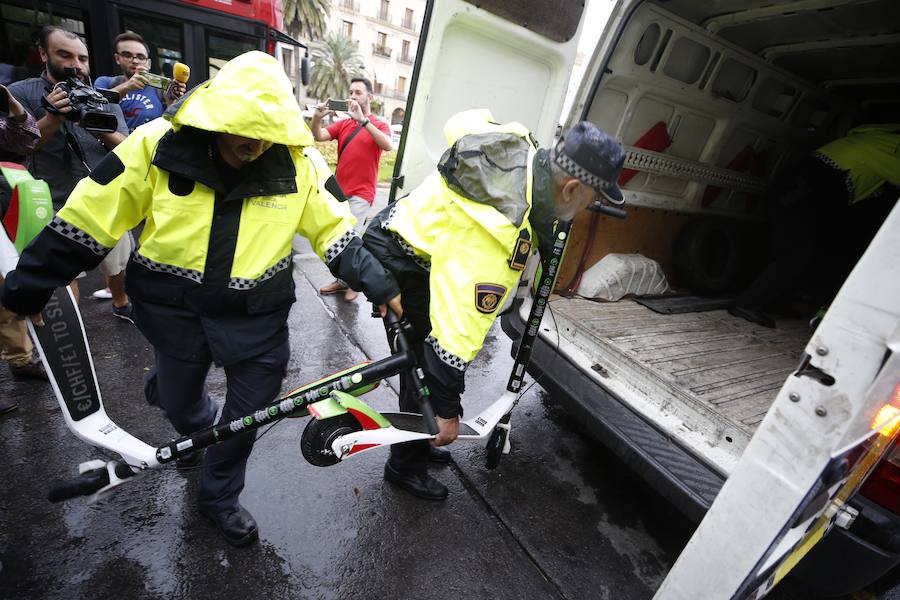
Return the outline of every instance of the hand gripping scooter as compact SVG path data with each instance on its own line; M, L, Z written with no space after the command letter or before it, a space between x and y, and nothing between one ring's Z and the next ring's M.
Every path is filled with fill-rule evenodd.
M368 450L397 443L435 439L436 429L421 370L414 366L416 375L413 379L419 404L428 411L421 414L398 412L380 412L371 408L360 399L338 391L333 392L326 398L307 407L314 418L308 422L301 439L301 451L309 463L319 466L329 466ZM519 401L521 387L551 292L554 288L571 227L571 221L562 221L557 223L552 251L542 264L542 269L536 280L538 284L524 333L518 347L506 390L499 398L479 414L460 423L458 441L486 442L486 469L497 468L502 455L510 452L509 436L511 411ZM622 209L597 202L590 209L618 218L625 218L626 212ZM399 336L389 341L394 353L408 351L403 336Z

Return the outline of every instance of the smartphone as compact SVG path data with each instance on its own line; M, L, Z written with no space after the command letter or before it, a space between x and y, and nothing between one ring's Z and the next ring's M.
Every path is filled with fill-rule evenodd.
M330 110L341 111L345 112L349 110L349 101L345 100L336 100L332 99L327 101L327 106Z

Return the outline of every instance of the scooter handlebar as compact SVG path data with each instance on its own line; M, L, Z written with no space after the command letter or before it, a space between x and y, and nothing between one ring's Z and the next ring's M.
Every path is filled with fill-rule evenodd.
M102 468L94 469L83 473L74 479L59 485L51 489L48 494L48 500L53 503L64 501L79 496L86 496L95 493L110 483L109 474L105 466Z
M424 374L420 367L416 366L412 369L411 378L412 382L416 389L416 395L418 399L423 420L428 433L435 436L440 432L434 412L428 397L427 389L424 382ZM408 322L388 308L384 320L390 335L394 336L391 343L393 352L406 352L413 354L405 335L411 328Z
M110 477L108 465L86 471L75 478L51 489L48 494L48 500L55 503L63 501L79 496L88 496L102 489L110 484ZM134 472L126 463L118 461L113 464L114 475L120 479L126 479L133 476Z

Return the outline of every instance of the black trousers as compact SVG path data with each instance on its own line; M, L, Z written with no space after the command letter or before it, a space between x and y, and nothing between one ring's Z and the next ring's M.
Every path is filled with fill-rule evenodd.
M425 340L431 332L431 326L429 308L430 298L428 273L418 273L413 269L406 271L394 272L401 290L404 315L413 328L413 332L407 336L419 364L423 364ZM390 459L391 465L399 471L423 473L427 467L430 443L427 440L391 445ZM399 407L401 411L417 413L421 411L415 392L411 374L403 372L400 376L400 388Z
M178 433L184 435L212 425L215 418L215 406L207 393L206 379L211 363L186 361L155 351L156 364L145 380L145 395L149 403L161 407ZM220 421L225 422L241 417L263 407L278 397L290 355L289 345L287 341L273 349L253 358L224 367L227 383L226 398ZM198 498L200 507L214 514L233 512L239 507L238 498L244 486L247 462L256 438L255 430L208 448L202 467Z

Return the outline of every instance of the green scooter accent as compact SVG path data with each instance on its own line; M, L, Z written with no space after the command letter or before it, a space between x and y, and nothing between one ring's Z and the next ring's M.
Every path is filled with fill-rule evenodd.
M8 234L16 249L20 254L31 240L49 223L54 214L51 195L48 185L45 181L34 179L27 170L11 163L1 163L0 172L12 190L9 209L4 217L3 222Z
M360 421L364 428L369 429L374 427L366 427L366 418L379 427L384 428L391 426L391 422L374 409L349 393L335 390L330 393L330 397L309 406L309 412L318 420L327 419L350 412Z

